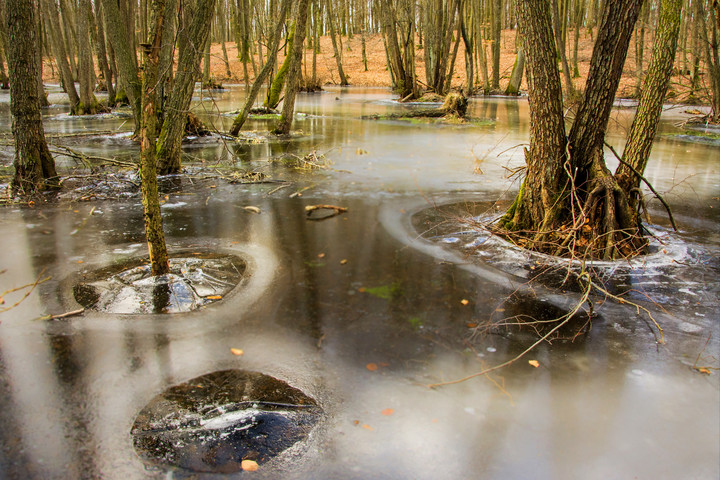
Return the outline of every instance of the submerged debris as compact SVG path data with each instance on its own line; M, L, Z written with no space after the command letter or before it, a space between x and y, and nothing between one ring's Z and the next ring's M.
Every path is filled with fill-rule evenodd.
M157 465L179 467L196 472L229 473L255 469L306 437L319 420L323 411L313 399L285 382L261 373L238 370L224 370L201 376L172 387L155 397L138 415L132 429L135 449L143 459Z

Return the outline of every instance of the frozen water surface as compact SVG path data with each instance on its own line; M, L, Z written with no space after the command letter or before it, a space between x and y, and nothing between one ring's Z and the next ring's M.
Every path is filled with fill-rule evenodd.
M672 205L681 232L671 232L658 203L649 202L658 240L654 254L627 264L597 264L592 267L619 294L649 310L664 332L666 344L657 344L658 330L636 306L595 297L595 314L577 336L568 331L504 369L454 385L430 389L429 384L459 379L514 358L538 340L533 330L482 327L507 317L550 319L571 309L578 295L571 287L558 284L559 265L555 259L528 256L471 227L466 220L499 216L516 187L504 174L524 161L520 145L529 141L527 103L521 99L471 99L470 115L492 121L461 127L360 120L362 116L402 111L387 90L349 88L298 97L297 135L285 140L263 135L272 120L251 119L246 128L260 131L236 142L219 138L186 149L189 175L163 179L164 220L170 251L238 256L247 264L241 286L197 310L167 314L150 311L122 314L87 309L84 314L51 320L46 317L80 309L72 288L93 271L124 265L144 254L142 211L133 176L123 172L114 184L88 185L87 201L6 208L0 214L5 249L0 249L0 292L40 281L21 304L0 314L0 477L18 479L111 478L235 478L249 476L236 468L245 433L261 431L260 419L275 420L288 434L270 443L274 453L263 459L255 477L278 479L498 479L719 478L720 474L720 420L718 270L720 187L717 146L674 138L679 110L668 110L645 175ZM49 108L45 125L53 141L96 156L137 159L137 149L126 136L132 125L120 116L86 119L66 118L67 104ZM265 398L218 398L195 402L191 386L215 384L224 372L258 372L312 400L322 412L311 425L302 422L307 410L263 404L301 404ZM244 88L233 86L192 108L220 131L228 129L233 117L218 115L241 107ZM315 150L332 163L329 169L301 172L274 160ZM150 410L159 414L151 420L164 446L155 455L137 443ZM621 149L633 109L617 110L607 141ZM346 206L348 213L322 221L307 221L304 206L319 204ZM263 183L236 182L224 166L265 175ZM0 130L10 131L7 92L0 92ZM4 294L4 309L21 299L29 289ZM198 460L176 461L178 453L196 452L215 463ZM12 147L4 147L0 160L12 161ZM65 157L62 169L77 163ZM210 165L220 173L206 175Z

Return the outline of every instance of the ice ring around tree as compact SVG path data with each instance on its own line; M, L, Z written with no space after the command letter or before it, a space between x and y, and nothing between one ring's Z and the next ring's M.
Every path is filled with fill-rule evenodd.
M184 252L170 259L171 272L166 275L152 276L147 259L135 259L120 264L83 274L82 278L73 287L73 293L76 301L87 309L116 314L141 314L189 312L222 299L241 282L247 269L247 263L236 255L208 253Z

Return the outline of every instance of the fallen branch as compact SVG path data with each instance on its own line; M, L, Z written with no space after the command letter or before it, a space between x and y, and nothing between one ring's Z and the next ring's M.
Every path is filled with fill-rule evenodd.
M562 316L557 319L559 323L546 334L518 355L511 359L498 365L488 368L460 379L432 384L426 386L432 389L439 387L461 383L476 377L482 376L510 365L520 359L528 353L536 348L540 344L546 341L557 331L565 325L577 314L588 299L592 288L592 282L587 273L583 273L580 278L586 278L587 284L582 297L571 311Z
M347 212L348 208L331 205L314 205L310 206L305 207L307 218L307 220L316 221L320 221L328 219L339 215ZM317 217L312 217L312 212L321 210L331 210L331 213L323 216Z
M82 314L86 311L84 308L76 310L67 312L60 314L43 316L38 318L38 320L55 320L65 318Z

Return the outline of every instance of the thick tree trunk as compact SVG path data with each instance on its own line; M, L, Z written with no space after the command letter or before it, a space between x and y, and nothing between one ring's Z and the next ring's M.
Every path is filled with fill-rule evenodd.
M305 37L309 0L299 0L296 24L296 30L292 50L293 57L289 69L285 97L283 103L283 107L280 118L276 127L274 133L281 135L288 135L291 129L294 117L294 111L295 99L300 81L303 45Z
M153 0L151 30L148 41L145 46L142 85L142 118L140 135L141 139L141 163L140 168L145 231L151 266L151 272L153 276L169 274L170 269L158 194L156 153L158 90L158 67L163 34L165 0Z
M274 55L272 55L256 77L251 90L246 100L243 110L235 119L229 133L232 135L237 135L244 124L261 88L274 66ZM271 51L277 51L282 30L292 0L283 0L280 9L278 16L278 21L275 28L273 36L270 41L269 47Z
M619 183L625 192L630 192L640 186L640 179L635 172L642 174L646 167L661 114L665 96L672 74L677 46L683 0L662 0L661 4L657 31L655 35L653 55L644 82L638 107L623 154L623 160L627 164L620 164L615 173Z
M560 89L560 80L556 65L550 7L546 0L517 0L516 4L523 44L527 49L527 75L530 92L531 130L531 146L526 155L527 173L517 198L501 221L501 226L521 243L531 248L555 254L565 253L607 258L634 255L645 248L646 242L642 236L636 212L631 207L626 194L606 167L603 152L605 132L632 33L642 0L607 0L593 53L584 97L566 141Z
M12 130L15 141L15 156L14 161L15 173L11 190L16 194L26 195L35 193L57 185L55 181L57 175L53 158L49 151L45 140L38 95L37 80L39 73L36 58L36 12L34 3L21 0L6 0L5 16L2 20L6 23L9 40L8 57L8 66L10 77L10 88L12 123Z
M528 51L526 68L529 91L530 121L530 149L525 152L527 174L517 199L503 219L503 228L515 231L524 231L530 236L535 232L548 228L556 210L563 211L569 175L563 169L566 141L560 78L556 65L555 46L550 18L549 3L545 0L518 1L516 7L522 41Z
M174 81L172 93L164 109L164 119L157 146L158 158L158 170L160 174L180 173L181 167L180 151L195 81L205 45L208 39L215 4L215 0L199 0L193 14L192 21L185 37L181 37L181 42L186 42L178 61L178 66Z

